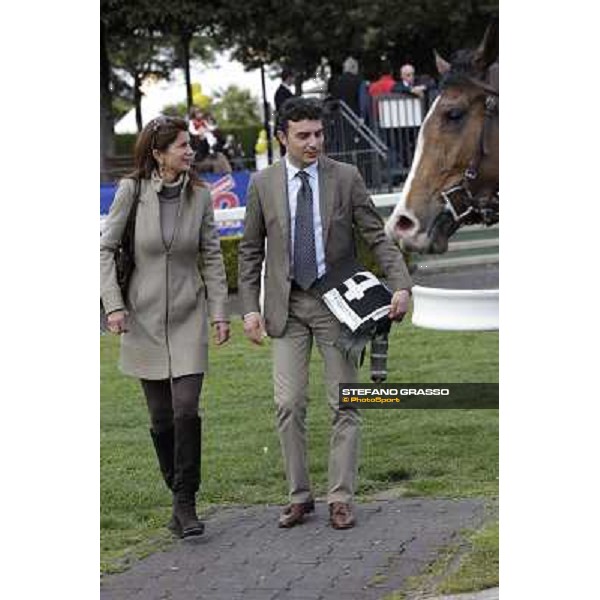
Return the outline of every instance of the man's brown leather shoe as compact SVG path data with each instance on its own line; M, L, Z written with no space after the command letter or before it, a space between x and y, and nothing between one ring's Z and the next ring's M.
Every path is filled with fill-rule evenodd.
M345 529L352 528L355 524L355 520L350 504L338 502L334 502L329 505L331 526L336 529Z
M305 514L314 512L314 500L303 503L293 503L286 506L279 518L279 527L284 528L289 528L304 522L304 518Z

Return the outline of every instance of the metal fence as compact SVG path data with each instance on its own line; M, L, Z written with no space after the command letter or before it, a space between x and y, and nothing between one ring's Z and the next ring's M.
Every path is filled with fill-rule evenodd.
M409 171L416 147L419 129L424 117L424 104L422 99L391 94L378 96L372 100L371 121L375 133L388 147L391 176L393 182L405 178Z
M326 111L326 148L327 154L339 160L356 164L371 191L379 191L390 190L406 178L411 166L416 147L420 127L436 94L432 89L424 99L402 94L386 94L371 99L370 110L365 122L361 119L342 101L329 99L325 101Z
M390 180L388 150L386 146L374 133L342 100L325 100L324 124L325 134L325 151L327 155L335 159L356 165L364 179L367 186L371 191L382 191L390 188Z

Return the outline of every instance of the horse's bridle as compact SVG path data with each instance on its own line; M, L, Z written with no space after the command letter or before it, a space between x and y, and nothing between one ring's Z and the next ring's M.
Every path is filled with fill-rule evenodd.
M479 196L473 193L471 187L476 181L479 175L479 168L483 157L489 154L487 144L489 128L494 117L498 111L498 103L499 93L485 83L473 80L476 85L486 90L484 119L481 131L478 147L475 155L464 172L460 183L440 192L443 200L443 208L430 225L427 233L429 237L437 229L444 230L448 238L463 224L475 224L479 223L489 226L499 222L499 190Z

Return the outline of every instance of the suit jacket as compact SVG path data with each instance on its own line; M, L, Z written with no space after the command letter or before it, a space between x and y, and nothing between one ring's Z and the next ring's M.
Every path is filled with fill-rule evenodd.
M343 100L348 106L357 116L361 116L360 95L361 87L364 82L358 75L349 72L345 72L331 81L329 90L332 97Z
M293 273L291 258L290 219L285 162L281 161L253 175L249 183L243 239L239 247L239 283L238 290L243 313L260 312L259 303L262 263L265 256L265 240L268 241L266 253L264 317L267 333L274 338L283 335L288 317L288 306ZM327 268L344 258L356 255L355 240L355 227L359 230L384 271L388 282L393 289L411 289L412 283L401 252L385 235L382 219L374 207L363 180L355 166L335 161L322 156L319 160L319 199L323 230L323 238Z
M291 98L294 94L284 85L280 84L276 91L274 98L275 108L276 111L279 111L281 106L287 99Z
M159 202L157 191L161 185L159 177L142 180L135 229L135 267L130 284L127 298L123 298L117 284L114 252L121 239L132 204L135 184L132 179L123 179L119 186L100 239L101 297L107 313L125 307L129 310L128 326L130 330L121 336L120 368L126 374L147 379L163 379L207 371L207 363L209 328L207 320L209 314L213 321L227 319L227 285L218 232L215 226L211 197L207 187L192 187L186 179L172 243L167 253L162 237Z
M397 93L410 94L411 96L415 96L411 90L410 86L407 85L404 81L400 80L400 81L396 82L392 88L391 91L393 93Z

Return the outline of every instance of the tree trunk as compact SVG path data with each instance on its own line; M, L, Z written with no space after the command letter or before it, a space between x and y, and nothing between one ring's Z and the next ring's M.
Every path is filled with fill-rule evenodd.
M110 87L110 78L111 68L107 48L105 24L101 20L100 25L101 29L100 64L100 167L101 180L106 179L107 163L106 158L114 154L114 119L112 111L112 95Z
M264 67L264 63L261 62L260 68L261 76L261 80L263 104L264 123L264 127L267 134L267 141L268 163L270 166L273 162L272 137L271 133L269 107L266 97L265 71Z
M138 72L134 76L134 99L135 111L136 123L138 132L141 132L143 128L142 111L141 103L142 97L141 87L142 81Z
M190 52L191 36L187 31L183 30L181 33L182 57L182 65L184 72L186 88L187 108L189 112L193 104L191 75L190 70Z

